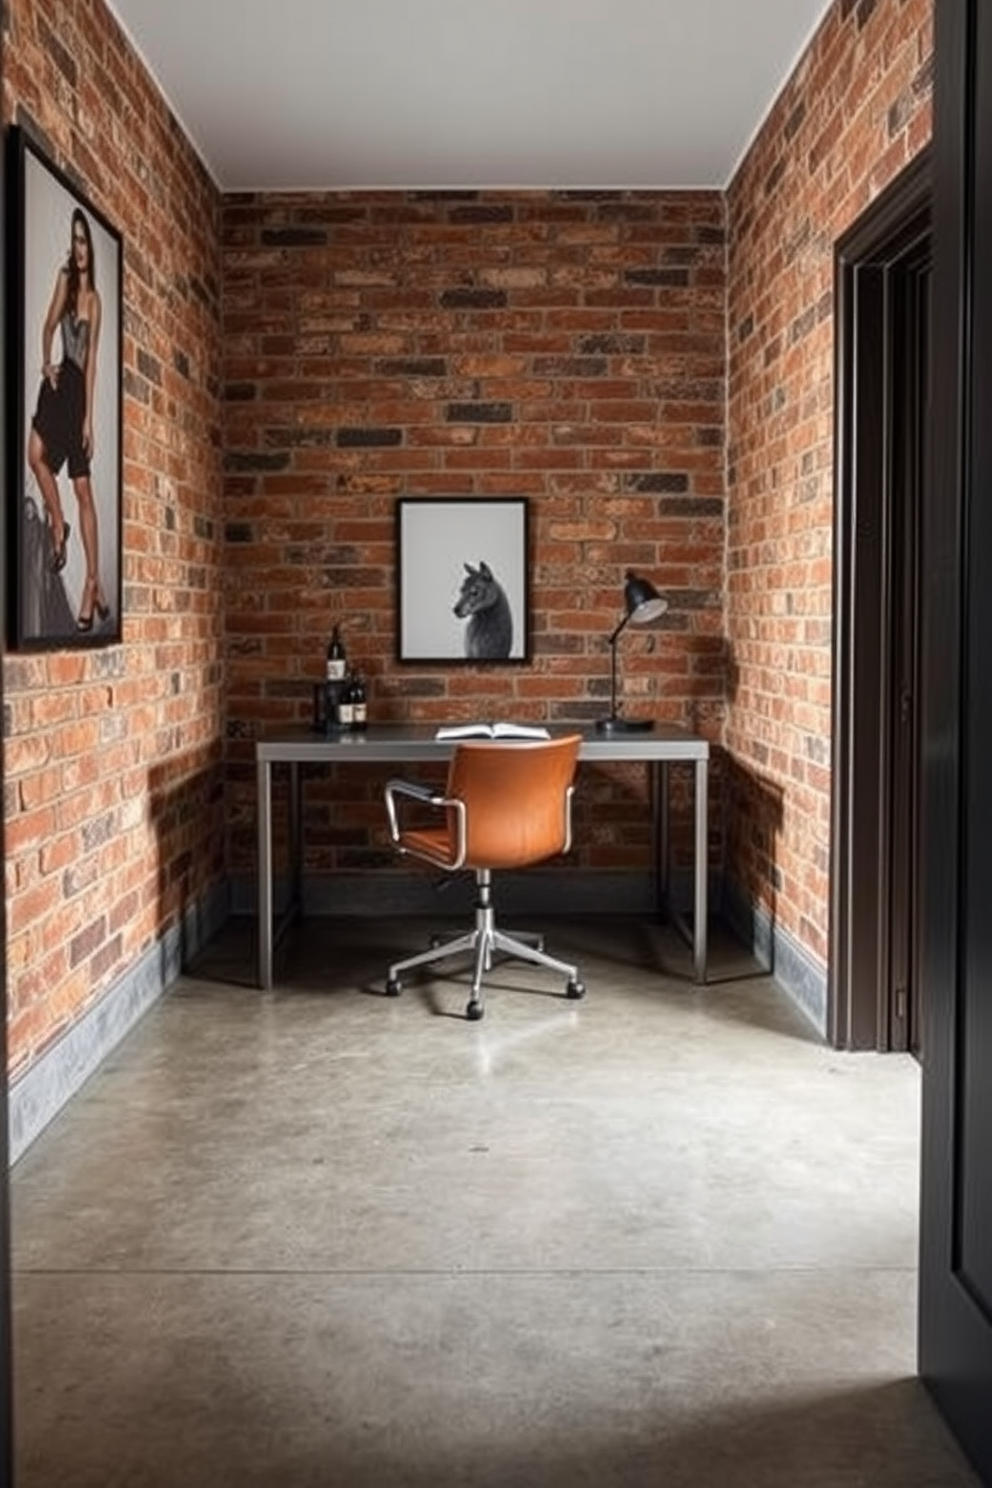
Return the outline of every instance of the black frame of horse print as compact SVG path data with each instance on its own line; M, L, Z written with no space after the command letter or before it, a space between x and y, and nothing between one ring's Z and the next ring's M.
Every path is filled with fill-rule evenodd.
M21 127L9 127L6 209L13 240L7 259L6 290L9 502L13 508L8 530L7 635L10 648L24 651L106 646L121 641L122 587L123 358L123 242L121 233ZM35 449L35 470L29 459L29 442L43 382L57 390L66 362L43 372L43 327L69 256L80 211L89 230L93 285L101 303L89 444L75 437L75 452L60 448L79 406L66 399L46 427L60 446L52 453L65 461L54 471L50 456ZM50 508L36 474L39 457L53 476L69 538L56 547ZM79 627L93 559L103 591L101 604L94 594L90 628ZM57 364L65 346L60 325L51 338L50 361ZM77 465L71 477L68 462Z
M531 653L529 535L529 503L526 497L399 498L396 507L397 659L402 663L491 666L527 664Z

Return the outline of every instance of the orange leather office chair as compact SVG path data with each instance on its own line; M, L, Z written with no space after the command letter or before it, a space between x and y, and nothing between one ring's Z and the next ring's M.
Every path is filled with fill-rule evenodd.
M444 793L406 781L393 779L386 785L385 796L391 837L399 852L422 860L447 872L473 870L477 888L474 930L390 965L385 992L396 996L401 990L401 973L469 950L474 954L473 982L465 1016L472 1021L483 1017L482 978L491 965L495 950L552 969L567 978L566 996L580 999L586 991L576 968L545 953L541 937L526 940L496 929L491 894L492 870L525 867L569 850L571 839L571 803L580 736L572 735L548 741L463 743L454 750Z

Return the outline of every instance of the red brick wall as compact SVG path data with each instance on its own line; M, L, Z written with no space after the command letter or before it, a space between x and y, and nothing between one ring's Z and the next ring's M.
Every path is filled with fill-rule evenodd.
M124 642L106 651L4 657L6 704L5 796L12 1065L20 1068L138 959L224 871L224 810L234 872L255 862L251 737L259 725L306 717L331 620L343 618L352 654L370 676L373 717L434 719L496 711L551 721L594 717L609 689L605 635L615 621L624 566L648 572L673 601L662 628L623 637L623 679L630 708L689 724L720 740L725 702L730 765L729 860L735 879L817 958L826 959L830 713L832 261L834 239L929 137L930 0L838 0L760 133L727 194L648 193L250 196L223 203L100 0L13 0L6 6L4 118L29 121L125 236ZM397 495L525 494L533 500L533 665L491 670L399 666L395 661L393 510ZM642 867L646 827L641 780L606 771L586 780L583 862ZM382 849L378 780L343 795L332 779L313 867L372 867ZM219 773L225 682L229 699L226 789Z
M728 868L737 883L822 964L827 958L831 707L833 314L834 243L931 136L932 0L837 0L763 126L728 191L729 273L729 347L727 613L729 684L725 741L730 755Z
M175 924L185 907L222 879L224 865L221 762L222 710L219 340L220 196L101 0L9 0L5 6L3 118L26 125L124 235L124 347L123 643L107 649L4 656L7 949L11 1065L15 1071L28 1063Z
M618 619L625 566L644 572L668 595L672 607L659 629L626 632L620 661L629 710L699 727L715 740L722 724L725 351L724 205L719 193L615 193L302 194L229 196L224 203L224 296L227 627L234 870L254 862L254 785L250 739L258 726L307 719L332 620L341 620L351 655L371 680L372 718L431 721L496 714L543 721L589 720L606 711L610 686L606 636ZM483 496L521 494L531 498L533 665L490 669L396 664L394 514L397 496ZM641 775L616 772L586 781L581 860L601 867L646 865L647 820ZM384 860L380 778L358 785L350 771L323 835L314 832L311 867L375 867ZM313 785L309 818L320 817L319 785Z

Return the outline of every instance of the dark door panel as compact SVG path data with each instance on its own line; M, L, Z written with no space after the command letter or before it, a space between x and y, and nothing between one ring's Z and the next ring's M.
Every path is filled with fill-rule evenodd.
M936 52L934 156L933 464L924 511L923 700L921 750L920 952L926 1053L924 1060L919 1348L921 1373L985 1481L992 1483L992 767L992 579L992 275L992 7L984 0L942 0L935 6Z
M929 224L924 238L892 264L890 275L892 364L890 535L891 543L891 597L886 695L889 727L885 763L888 781L884 795L889 804L888 978L880 989L887 1012L888 1047L922 1054L921 1005L916 948L919 773L918 766L920 687L919 641L922 507L925 483L931 352L929 329L932 245Z

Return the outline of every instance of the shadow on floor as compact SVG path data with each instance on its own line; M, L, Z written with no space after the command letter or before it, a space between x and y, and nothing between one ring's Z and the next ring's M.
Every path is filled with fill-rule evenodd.
M713 982L701 989L692 980L692 952L673 926L613 914L596 917L515 919L512 928L543 932L551 952L579 962L590 996L597 982L611 984L625 968L634 973L633 986L646 969L664 980L656 986L640 984L640 996L690 996L720 1020L744 1019L805 1040L820 1041L820 1036L800 1009L796 1009L729 929L717 921L710 928L709 961ZM384 922L364 917L317 916L290 927L273 960L281 996L360 988L371 995L382 994L389 960L426 947L432 936L459 933L465 920L442 916L397 918ZM190 975L201 981L256 989L257 934L252 917L234 917L190 965ZM403 995L419 999L440 1015L461 1014L471 978L469 961L461 956L427 974L410 974ZM495 995L501 986L525 990L529 985L545 996L557 996L556 983L544 974L530 975L522 965L504 962L496 966L487 984ZM434 988L448 984L454 997L434 996Z

